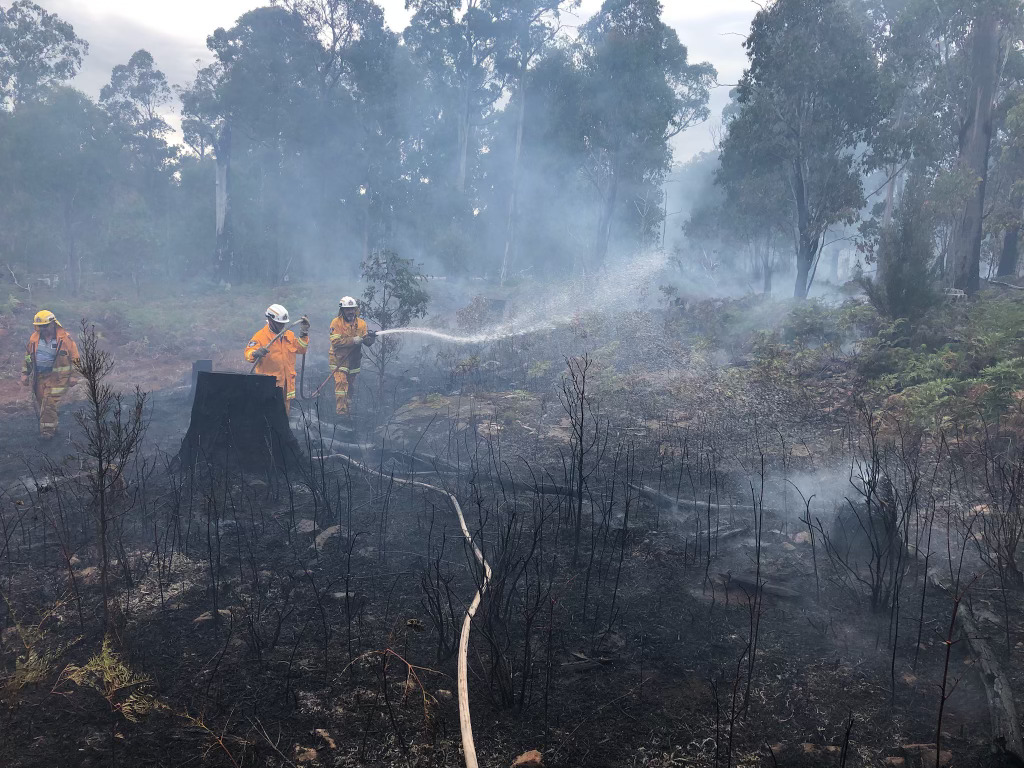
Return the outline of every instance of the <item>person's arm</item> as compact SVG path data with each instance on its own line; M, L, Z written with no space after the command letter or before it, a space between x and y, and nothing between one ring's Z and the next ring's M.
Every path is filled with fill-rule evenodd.
M244 357L247 363L255 363L260 360L266 355L268 350L260 345L255 335L248 344L244 352Z
M67 347L68 357L71 367L69 374L67 387L75 387L78 382L78 365L80 361L80 354L76 342L69 335L67 338Z
M31 340L26 347L26 353L23 364L22 377L22 381L21 382L23 386L28 386L30 382L30 378L33 371L34 363L32 345Z
M308 347L308 340L310 323L307 316L304 315L301 319L300 324L300 333L297 339L297 343L296 354L306 354Z

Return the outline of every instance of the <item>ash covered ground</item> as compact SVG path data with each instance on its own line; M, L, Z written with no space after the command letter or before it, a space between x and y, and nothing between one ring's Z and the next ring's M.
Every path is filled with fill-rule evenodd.
M473 346L417 342L411 335L385 377L361 373L354 420L336 423L331 394L293 406L292 425L302 453L283 468L176 461L192 408L188 378L150 392L144 411L146 437L104 499L106 577L93 476L72 402L65 404L58 441L34 444L32 412L12 408L3 433L2 547L4 718L0 748L6 765L456 765L462 761L456 662L462 619L484 576L445 494L453 494L492 573L470 634L467 684L479 764L500 766L533 749L551 766L888 765L975 765L991 760L991 675L973 641L982 641L1011 690L1021 682L1020 597L1012 576L992 558L1000 500L975 474L979 436L931 433L856 395L863 382L857 361L826 344L795 345L800 356L765 355L750 336L717 345L701 332L708 312L759 313L759 302L742 300L580 313L564 326ZM469 333L493 322L494 303L474 301L449 331ZM318 383L326 364L311 357L306 374Z

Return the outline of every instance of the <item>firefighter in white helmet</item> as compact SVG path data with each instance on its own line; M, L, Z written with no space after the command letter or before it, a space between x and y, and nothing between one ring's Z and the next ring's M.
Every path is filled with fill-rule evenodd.
M340 298L338 315L332 321L330 327L330 344L329 361L335 381L336 411L337 415L347 415L355 377L360 371L362 346L371 346L375 340L375 331L369 330L364 320L358 316L358 305L355 299L350 296Z
M278 386L284 394L286 414L290 409L290 403L296 396L296 356L305 354L308 347L309 320L305 315L299 320L300 332L298 337L290 330L285 330L289 323L288 309L279 304L271 304L266 311L267 324L252 337L245 350L244 355L246 362L255 363L254 373L275 376Z

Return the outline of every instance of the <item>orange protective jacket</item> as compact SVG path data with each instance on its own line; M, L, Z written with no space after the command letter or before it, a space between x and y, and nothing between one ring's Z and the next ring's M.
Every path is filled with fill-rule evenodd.
M362 345L354 343L353 339L358 336L363 338L362 344L369 346L372 342L368 337L368 332L366 322L357 316L352 322L347 322L339 315L332 320L330 327L330 342L329 363L333 370L349 374L357 374L360 370Z
M57 325L56 334L58 346L53 368L53 373L58 379L60 388L65 388L70 384L75 372L74 364L79 358L79 351L75 342L68 332L61 327ZM23 376L32 377L36 372L36 356L40 340L40 333L34 330L27 345L23 368Z
M270 328L269 324L253 335L244 352L245 360L250 363L257 362L254 353L262 347L268 347L268 353L256 365L254 373L275 376L279 387L284 391L286 400L293 400L296 395L296 355L305 354L308 347L308 339L299 338L290 330L286 330L276 342L271 343L276 335Z

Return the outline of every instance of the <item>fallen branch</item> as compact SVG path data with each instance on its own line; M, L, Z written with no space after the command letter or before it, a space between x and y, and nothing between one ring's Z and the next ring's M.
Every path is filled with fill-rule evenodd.
M31 295L31 286L24 286L19 283L15 273L8 263L4 265L10 273L12 281L15 286L27 292Z
M1024 286L1020 286L1005 282L996 280L989 279L987 282L991 284L997 285L1017 290L1021 290L1024 291Z
M960 604L957 618L962 634L972 651L978 659L981 670L981 678L989 705L993 740L1005 739L1006 749L1018 755L1024 754L1024 748L1018 715L1015 705L1010 681L1004 672L991 648L979 631L971 610L965 601ZM948 594L952 594L950 588L941 581L937 571L929 571L929 579L934 585Z
M615 662L619 659L608 657L600 657L598 658L588 658L583 660L571 662L565 662L561 664L561 669L568 672L582 672L589 671Z

